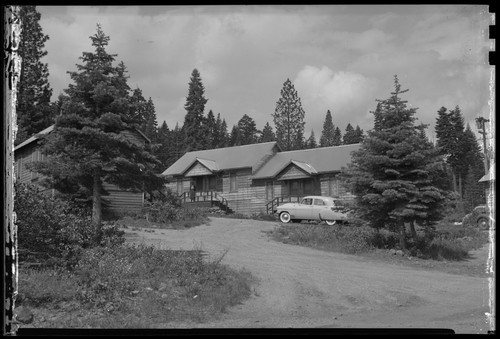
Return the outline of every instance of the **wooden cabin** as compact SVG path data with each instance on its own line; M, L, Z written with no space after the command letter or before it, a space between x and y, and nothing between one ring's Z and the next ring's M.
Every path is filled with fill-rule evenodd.
M166 187L176 194L183 203L193 206L218 206L227 211L245 214L264 213L273 213L279 204L291 201L297 201L305 195L320 195L345 198L352 198L352 195L341 186L337 177L342 167L347 165L351 159L351 152L359 148L359 144L348 145L292 151L282 151L276 142L263 143L200 151L188 152L162 173L169 181Z
M39 184L41 178L40 174L27 168L28 163L45 159L45 155L41 154L38 142L41 136L45 135L53 131L54 125L52 125L18 145L14 149L15 169L16 181L23 183ZM104 182L102 187L110 194L103 196L103 201L106 207L106 211L119 214L125 212L140 212L144 205L145 197L145 193L131 190L124 190L115 185ZM131 141L140 146L151 142L141 131L134 129L121 131ZM42 191L53 196L55 192L54 189L47 189L40 185Z

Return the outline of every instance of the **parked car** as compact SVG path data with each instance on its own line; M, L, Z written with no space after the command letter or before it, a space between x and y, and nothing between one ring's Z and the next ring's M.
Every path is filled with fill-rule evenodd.
M475 206L474 210L463 218L462 225L466 226L467 225L480 227L478 228L485 230L489 229L489 225L492 218L489 208L485 205L480 205L476 207Z
M286 203L277 207L277 213L281 222L285 223L294 222L298 222L305 220L325 221L329 226L339 223L347 223L347 212L345 206L341 200L329 197L321 196L306 196L298 203Z

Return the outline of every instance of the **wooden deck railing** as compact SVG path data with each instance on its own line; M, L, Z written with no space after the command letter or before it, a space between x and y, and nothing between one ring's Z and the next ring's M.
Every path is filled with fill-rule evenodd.
M267 214L271 214L276 212L278 206L284 203L291 202L299 202L302 197L300 196L280 196L282 197L277 197L266 203L266 212Z
M179 196L179 202L182 204L192 202L212 202L217 204L219 208L223 210L228 213L232 213L233 212L229 206L229 201L217 192L211 191L205 192L195 192L194 196L191 196L191 192L185 192Z

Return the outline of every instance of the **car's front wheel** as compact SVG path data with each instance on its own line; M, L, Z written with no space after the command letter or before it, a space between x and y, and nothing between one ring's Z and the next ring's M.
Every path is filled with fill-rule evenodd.
M338 222L335 220L325 220L326 224L330 226L332 226L336 224Z
M291 217L289 213L287 212L282 212L281 214L280 212L279 218L281 222L285 223L289 223L291 221Z

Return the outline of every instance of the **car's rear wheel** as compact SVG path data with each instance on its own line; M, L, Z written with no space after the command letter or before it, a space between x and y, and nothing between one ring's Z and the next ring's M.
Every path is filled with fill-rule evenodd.
M289 223L291 221L291 217L289 213L287 212L282 212L281 214L280 212L279 218L281 222L285 223Z
M482 217L478 219L477 224L477 225L480 229L485 230L489 229L489 222L487 218L486 217Z
M326 224L330 226L332 226L336 224L338 222L335 220L325 220Z

